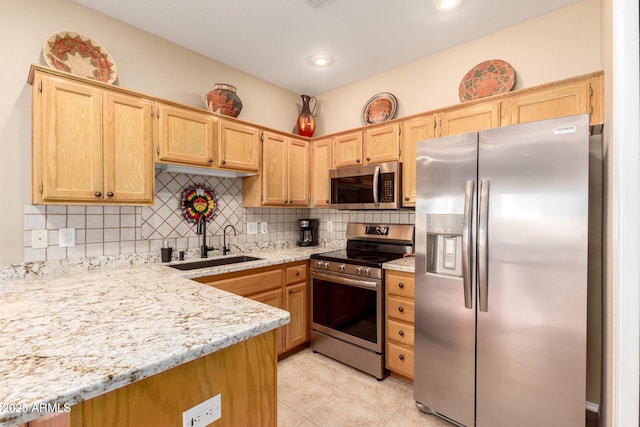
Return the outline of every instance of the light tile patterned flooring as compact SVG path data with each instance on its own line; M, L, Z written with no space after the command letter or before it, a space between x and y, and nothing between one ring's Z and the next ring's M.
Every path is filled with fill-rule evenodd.
M371 427L380 426L389 427L402 426L451 427L452 425L434 416L421 413L414 404L412 385L394 377L388 377L382 381L378 381L373 377L322 355L314 353L308 348L279 362L278 369L278 427L332 427L355 426Z

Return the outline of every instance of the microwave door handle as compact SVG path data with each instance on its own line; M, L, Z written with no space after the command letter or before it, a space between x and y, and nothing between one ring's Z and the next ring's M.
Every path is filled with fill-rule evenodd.
M379 184L380 166L375 166L373 176L373 199L375 207L379 207L379 201L378 197L379 191Z

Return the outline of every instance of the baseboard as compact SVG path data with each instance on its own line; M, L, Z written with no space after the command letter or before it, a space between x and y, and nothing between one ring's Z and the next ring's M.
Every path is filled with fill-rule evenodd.
M599 405L595 403L587 401L586 402L586 410L592 412L597 413L595 414L599 413Z

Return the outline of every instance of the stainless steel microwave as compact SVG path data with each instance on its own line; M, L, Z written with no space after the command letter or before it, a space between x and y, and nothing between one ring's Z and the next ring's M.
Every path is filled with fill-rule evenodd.
M330 206L339 209L401 209L401 162L389 162L384 163L349 167L330 170Z

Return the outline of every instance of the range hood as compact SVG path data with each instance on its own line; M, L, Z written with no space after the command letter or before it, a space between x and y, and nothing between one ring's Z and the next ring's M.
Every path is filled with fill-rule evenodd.
M255 174L257 173L226 170L209 168L203 168L188 166L171 164L155 163L155 168L161 171L167 172L188 174L189 175L193 175L212 176L224 178L238 178L257 175Z

